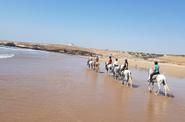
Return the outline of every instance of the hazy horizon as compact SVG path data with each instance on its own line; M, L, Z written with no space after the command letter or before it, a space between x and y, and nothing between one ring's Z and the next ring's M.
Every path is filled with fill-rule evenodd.
M145 52L149 53L172 54L185 54L185 47L184 49L185 41L185 1L179 0L158 0L152 1L142 0L139 2L135 0L130 1L126 0L121 1L121 0L114 1L98 0L89 1L85 0L53 0L55 1L47 0L34 0L30 1L18 0L2 0L0 6L0 14L1 18L0 27L1 27L0 34L0 39L5 40L26 41L30 42L57 43L59 44L72 43L79 46L90 48L107 49L112 50Z

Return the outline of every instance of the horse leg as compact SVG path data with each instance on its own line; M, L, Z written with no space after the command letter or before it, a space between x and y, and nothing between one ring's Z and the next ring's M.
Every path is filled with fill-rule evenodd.
M124 81L125 79L123 75L122 82L123 86L124 85Z
M99 65L98 63L96 72L100 71L99 70Z
M119 71L118 76L118 80L121 80L121 73Z
M129 85L129 75L127 73L127 79L126 77L127 85L128 87Z
M164 86L165 92L165 96L169 95L168 94L167 91L171 91L170 90L167 84L166 85L166 81Z
M117 81L117 73L115 73L115 78Z
M131 89L132 87L132 77L130 75L129 82Z
M165 85L164 84L165 96L167 96L167 86Z
M122 83L124 86L124 80L123 78Z
M154 83L149 81L148 86L149 92L152 92L154 88Z
M150 87L151 82L148 83L148 88L151 93L152 91Z
M107 72L107 75L109 70L109 69L107 65L108 64L105 64L105 68Z
M125 76L126 75L122 74L122 84L124 85Z
M116 75L116 80L118 80L119 76L119 72L117 71L116 70L115 77Z
M127 79L126 83L127 81L127 88L129 85L129 80Z
M160 91L160 83L158 81L157 86L158 84L158 89L156 93L156 95L158 95Z
M93 64L91 64L91 71L93 68Z
M153 91L154 87L154 81L151 82L152 86L151 93Z

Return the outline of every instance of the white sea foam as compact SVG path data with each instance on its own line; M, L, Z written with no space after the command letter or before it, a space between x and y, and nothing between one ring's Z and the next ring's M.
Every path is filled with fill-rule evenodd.
M15 54L0 54L0 59L11 58L15 56Z
M22 52L35 53L48 53L50 52L39 50L37 50L24 48L10 47L0 46L0 49L11 51Z
M1 49L7 50L18 51L26 51L33 52L38 50L29 49L23 48L11 47L7 47L3 46L1 47L0 48Z

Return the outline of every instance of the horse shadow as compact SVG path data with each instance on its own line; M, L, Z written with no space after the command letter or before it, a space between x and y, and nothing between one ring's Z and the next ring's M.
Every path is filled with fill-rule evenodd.
M176 97L172 94L168 93L167 96L168 97L173 98ZM159 95L165 96L165 94L162 90L161 92L160 90Z
M134 84L132 84L132 88L139 88L141 86ZM122 82L123 87L124 86L126 86L126 83L123 84ZM127 86L130 87L130 84Z
M131 86L134 88L139 88L141 86L134 84Z
M106 72L103 71L99 71L98 73L102 74Z

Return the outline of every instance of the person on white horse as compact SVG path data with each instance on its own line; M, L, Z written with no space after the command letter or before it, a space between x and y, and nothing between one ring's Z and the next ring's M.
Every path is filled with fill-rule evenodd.
M128 70L128 60L126 59L125 58L124 63L125 64L121 65L121 70L120 68L121 72L121 76L123 81L122 82L123 85L125 81L128 87L129 84L131 88L132 86L132 82L133 84L131 73L132 72Z
M94 67L92 66L93 64L93 58L91 57L89 57L87 61L87 66L90 68Z
M109 56L109 59L107 63L105 63L105 68L107 71L108 73L108 70L113 70L111 69L112 67L112 58L113 57Z
M94 71L95 69L97 73L99 69L99 56L96 56L94 64Z
M113 57L109 56L109 60L107 64L107 65L112 64L112 58Z
M115 67L119 66L118 62L118 58L116 58L113 64L114 68Z
M122 70L128 70L128 60L126 59L125 58L123 68L120 70L124 71Z
M152 91L154 87L154 83L157 83L158 89L156 93L156 95L158 95L161 89L161 87L159 86L163 85L165 93L165 95L166 97L168 93L167 92L167 91L171 91L170 90L167 84L165 76L162 74L160 74L158 62L156 61L155 60L153 69L149 69L149 78L148 82L149 80L148 87L150 92L152 92ZM152 89L150 85L150 84L152 84ZM157 77L153 78L155 74L155 76Z
M151 74L150 75L150 81L153 85L154 84L153 80L153 76L156 75L160 74L159 68L160 70L160 68L157 61L155 61L154 64L153 68L151 69L153 69L153 73Z
M118 72L119 69L118 58L116 58L113 64L113 75L117 77L119 74L119 70Z

